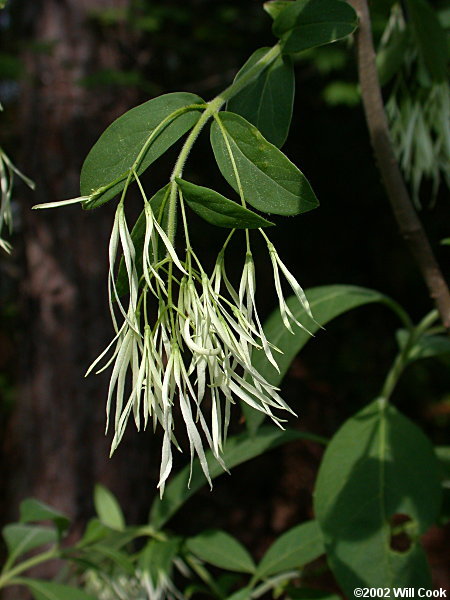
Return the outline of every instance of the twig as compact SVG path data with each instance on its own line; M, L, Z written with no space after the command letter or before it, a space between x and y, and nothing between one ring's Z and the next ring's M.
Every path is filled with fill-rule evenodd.
M370 15L367 0L348 0L359 15L359 28L356 35L359 79L367 125L376 159L389 200L401 234L414 257L436 306L443 324L448 331L450 328L450 291L435 257L426 233L413 206L396 159L391 140L376 67L375 54L372 37Z

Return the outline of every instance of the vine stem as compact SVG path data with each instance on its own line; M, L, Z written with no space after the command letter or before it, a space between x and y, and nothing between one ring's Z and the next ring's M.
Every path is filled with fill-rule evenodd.
M450 331L450 292L446 281L435 257L428 238L411 200L394 153L377 73L372 35L370 14L367 0L348 0L359 15L359 28L356 33L359 80L368 130L376 159L389 200L401 234L410 250L434 301L444 327Z

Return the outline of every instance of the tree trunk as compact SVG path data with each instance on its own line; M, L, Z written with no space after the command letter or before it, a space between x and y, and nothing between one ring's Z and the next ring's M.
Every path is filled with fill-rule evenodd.
M7 434L5 453L9 468L5 507L12 507L14 512L2 511L7 520L16 519L20 500L31 495L67 513L75 522L75 533L92 512L92 494L94 483L100 481L111 488L127 506L129 516L133 521L148 502L148 485L137 485L149 472L148 436L130 436L114 458L109 460L109 442L104 435L107 380L104 376L83 378L88 365L108 343L112 335L106 293L107 251L113 207L104 207L101 211L83 212L79 206L45 211L30 211L33 204L79 196L79 173L83 158L104 127L136 101L130 96L113 97L112 90L99 93L79 83L98 68L120 67L120 27L110 36L102 36L91 17L93 11L125 6L129 0L34 0L21 3L19 16L28 38L33 40L23 55L27 73L21 100L23 147L21 166L37 185L37 193L28 195L22 205L24 274L21 285L21 307L25 326L20 347L20 389Z

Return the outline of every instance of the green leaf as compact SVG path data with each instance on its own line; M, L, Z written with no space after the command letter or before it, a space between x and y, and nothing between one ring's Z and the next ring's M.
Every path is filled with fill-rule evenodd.
M20 579L21 583L27 586L32 594L35 600L96 600L94 597L79 589L57 583L46 581L31 579Z
M224 531L214 530L206 530L197 536L186 540L186 545L189 550L199 558L204 561L215 566L237 572L252 573L255 571L255 565L253 559L245 548L234 538Z
M395 309L397 305L390 299L377 291L361 287L344 285L319 286L305 291L315 321L311 320L295 296L288 298L287 303L294 316L313 334L317 332L331 320L350 310L370 303L381 302ZM264 325L264 331L268 340L281 350L282 354L277 353L276 360L279 367L279 372L268 362L263 351L254 351L252 355L252 363L255 369L272 385L278 386L282 380L294 358L312 337L303 329L293 326L294 336L285 328L282 321L279 309L276 309L267 320ZM247 427L253 434L264 419L264 415L241 403L242 409L246 417Z
M236 592L227 598L226 600L249 600L251 597L252 588L248 587L246 587Z
M9 555L8 562L12 563L18 558L29 551L39 547L45 544L56 543L58 539L58 535L54 528L35 525L14 523L5 526L2 531Z
M438 463L431 444L418 427L382 399L377 399L343 424L327 448L319 471L315 492L315 513L323 534L329 565L347 595L352 596L355 587L431 587L429 568L419 538L435 520L439 512L441 497ZM403 551L390 544L397 524L406 522Z
M177 177L176 181L182 192L184 198L192 210L209 223L220 227L244 229L248 229L272 226L274 224L255 213L232 201L211 189L193 184Z
M292 528L277 539L268 550L259 564L256 571L255 575L260 579L285 571L298 568L314 560L325 553L321 531L316 521L308 521Z
M130 110L113 122L104 132L88 154L81 171L80 186L82 196L95 196L92 200L84 204L84 208L95 208L115 197L125 186L130 169L134 166L138 175L143 172L198 121L201 113L195 109L183 112L188 106L205 104L201 98L193 94L180 92L162 95ZM169 118L173 114L179 114L173 119Z
M294 53L335 41L345 37L354 31L357 25L357 15L351 6L342 0L298 0L284 9L276 18L273 25L273 33L281 39L282 51L286 53Z
M216 160L222 174L231 186L239 193L241 187L245 201L263 212L284 215L294 215L305 212L317 207L319 203L308 181L295 165L277 148L268 142L256 128L243 118L233 113L220 112L211 127L211 142ZM239 180L236 176L236 168Z
M449 53L446 37L446 33L439 21L438 17L429 3L424 0L407 0L408 13L417 45L418 51L432 79L438 82L447 80L448 72L447 73Z
M131 235L135 250L135 264L138 280L139 280L143 273L143 251L146 229L146 219L144 209L139 216L132 230ZM170 194L171 184L169 183L157 192L150 200L150 202L153 212L164 231L167 231L168 213L169 204L167 200ZM124 260L122 256L119 267L116 283L116 289L119 297L127 293L129 283ZM164 244L161 243L159 247L160 255L157 257L153 257L154 263L162 259L164 251Z
M289 56L280 56L267 68L263 70L257 79L228 101L227 110L240 115L259 129L263 136L271 143L278 147L283 146L288 134L292 116L294 98L295 76L292 62ZM235 80L241 77L267 52L269 48L262 48L255 51L237 74Z
M263 4L263 8L270 16L274 20L284 9L292 4L292 0L269 0Z
M153 539L149 541L141 553L139 560L139 568L144 573L148 573L152 580L155 587L159 585L162 579L170 573L172 566L173 559L177 556L180 548L180 538L171 538L166 540L159 540Z
M308 433L291 430L283 431L274 426L262 427L255 436L249 437L247 432L229 438L224 446L223 459L226 465L230 469L284 443L300 439L307 439L323 443L323 439ZM153 502L149 518L150 524L157 529L161 528L175 513L191 495L206 484L199 461L197 459L193 462L192 474L190 478L190 464L181 470L170 482L167 486L162 500L158 498ZM209 450L206 454L208 460L211 479L221 476L224 472Z
M70 521L68 517L59 511L38 500L33 498L30 498L23 501L20 506L20 522L23 523L50 520L54 522L60 534L66 530L70 526Z
M103 524L117 531L124 531L125 527L125 520L122 511L118 502L114 495L105 487L99 484L96 484L94 492L94 503L97 514Z

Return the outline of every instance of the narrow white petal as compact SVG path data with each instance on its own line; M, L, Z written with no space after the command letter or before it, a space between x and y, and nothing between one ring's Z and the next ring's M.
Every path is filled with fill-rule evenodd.
M84 202L90 200L90 196L84 196L71 199L59 201L40 204L32 206L32 209L38 209L57 208L62 206L74 204Z

